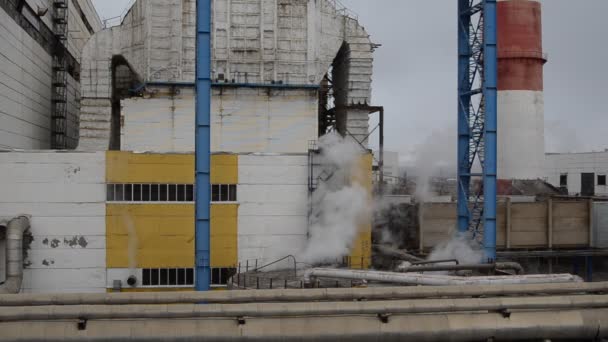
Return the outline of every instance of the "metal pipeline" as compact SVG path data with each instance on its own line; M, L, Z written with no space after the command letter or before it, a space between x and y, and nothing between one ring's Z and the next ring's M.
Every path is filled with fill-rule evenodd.
M91 320L39 321L34 325L30 322L12 322L0 323L0 341L42 341L47 342L84 341L180 341L258 341L262 342L277 341L330 341L347 340L360 341L377 340L386 342L399 341L450 341L455 342L497 340L517 341L522 340L596 340L608 337L608 309L582 309L565 311L486 312L464 313L445 313L426 315L385 315L278 317L261 318L235 317L210 319L156 320Z
M474 271L472 270L481 271L508 270L513 270L517 274L523 274L524 272L523 268L520 264L513 262L501 262L503 263L485 264L470 264L466 265L462 264L448 265L426 265L426 263L414 263L409 267L399 269L398 272L403 273L426 272L456 271Z
M198 304L129 305L71 306L42 306L6 307L0 308L0 322L60 320L83 319L91 320L102 319L177 319L200 318L245 317L283 317L400 314L428 314L433 313L524 310L546 310L550 311L563 310L608 308L608 295L582 295L576 296L533 297L441 299L427 299L400 301L347 302L297 303L213 304L202 305Z
M376 281L386 283L394 283L410 285L427 285L434 286L457 285L476 285L509 284L530 284L553 283L559 283L582 282L581 278L577 276L569 274L532 275L465 277L429 274L400 273L390 272L368 271L344 269L329 269L317 268L315 269L307 270L304 275L305 282L310 283L312 278L333 278L355 280L361 280Z
M20 216L7 221L0 222L0 226L6 226L6 266L6 280L2 286L0 286L0 294L16 294L20 292L23 279L23 241L25 232L30 228L30 221L28 216Z
M200 303L254 303L284 302L361 301L416 299L453 297L454 298L534 295L538 296L608 293L608 282L592 283L534 284L512 285L475 285L431 287L390 287L310 289L302 290L296 289L199 292L122 293L60 294L36 294L0 295L0 307L59 305L65 306L72 305L106 305Z

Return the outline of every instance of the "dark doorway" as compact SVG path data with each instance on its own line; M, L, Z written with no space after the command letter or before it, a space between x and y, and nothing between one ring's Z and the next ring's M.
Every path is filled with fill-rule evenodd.
M595 196L595 174L593 173L582 173L581 178L581 195L584 196L589 196L587 197Z

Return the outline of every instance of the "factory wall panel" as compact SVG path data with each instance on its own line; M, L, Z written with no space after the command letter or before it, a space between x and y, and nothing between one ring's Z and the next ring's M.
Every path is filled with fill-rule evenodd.
M37 149L46 149L50 148L51 126L51 98L52 58L48 49L42 46L25 31L21 27L18 23L3 10L0 10L0 44L3 48L0 57L0 148ZM91 34L101 28L101 22L90 0L70 0L69 5L68 21L69 33L67 43L68 52L76 61L80 63L80 52ZM68 147L74 148L77 142L80 99L80 83L71 76L68 76L68 103L67 107ZM26 5L34 10L45 7L49 9L44 16L40 18L41 22L37 22L37 18L30 20L34 28L52 29L53 0L36 1L28 0ZM75 72L72 76L77 77Z
M29 246L22 292L105 292L105 249L106 245L105 226L105 153L70 153L38 152L26 153L0 153L0 185L5 191L0 192L0 217L11 217L21 214L31 215L31 232L34 238Z
M122 101L124 120L122 150L139 151L172 152L194 152L194 116L195 112L194 103L194 96L191 88L180 88L180 94L172 97L168 96L161 96L153 98L130 98Z
M0 148L39 149L45 149L50 147L51 101L51 71L52 59L50 55L3 10L0 10L0 45L3 49L0 53Z
M216 268L228 268L237 266L238 256L237 238L238 232L238 204L212 204L211 209L211 267Z
M367 222L361 223L359 227L359 234L357 240L353 243L349 257L349 266L353 268L368 269L371 264L372 242L372 212L370 210ZM373 189L372 182L372 172L373 156L371 153L365 155L360 158L357 168L354 172L351 181L364 187L367 191L369 195L369 207L372 208L372 193Z
M194 184L194 159L193 155L181 154L156 154L109 151L107 153L107 183L149 183L172 184Z
M214 89L212 100L212 151L217 152L246 153L262 152L277 153L307 153L309 141L317 140L317 124L318 108L316 90L273 90L258 88ZM125 120L123 131L123 150L166 152L192 152L194 148L194 98L191 88L180 87L179 94L172 96L166 95L166 89L158 88L160 93L151 98L131 98L122 101Z
M134 267L151 268L192 267L194 263L194 204L107 204L107 268L130 268Z
M247 260L254 263L257 258L259 263L268 262L286 255L296 253L304 247L307 241L308 219L308 190L307 177L308 159L307 155L286 155L282 156L264 155L239 155L239 210L238 225L239 233L238 240L238 261L245 264Z

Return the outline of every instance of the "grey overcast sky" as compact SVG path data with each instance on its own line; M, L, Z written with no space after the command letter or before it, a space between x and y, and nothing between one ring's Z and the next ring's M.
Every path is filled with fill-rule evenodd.
M373 104L386 106L386 144L388 149L400 152L403 162L414 161L416 151L452 159L455 155L456 89L456 0L419 1L409 0L340 0L350 9L357 13L361 23L371 35L373 42L382 44L375 54L373 92ZM572 0L544 0L543 7L544 50L549 54L549 61L545 67L545 121L547 152L575 152L608 149L608 66L608 45L605 40L608 33L608 22L604 19L608 10L608 0L578 0L575 7ZM92 0L103 19L120 15L130 0Z

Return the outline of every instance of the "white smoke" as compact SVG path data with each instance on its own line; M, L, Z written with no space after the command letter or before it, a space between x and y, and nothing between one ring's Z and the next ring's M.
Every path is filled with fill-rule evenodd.
M330 133L319 140L320 158L324 167L324 175L320 178L318 186L312 196L311 224L307 243L297 259L310 264L322 262L335 261L348 254L358 235L361 225L370 221L371 208L369 191L361 184L357 183L356 179L361 179L365 176L356 174L361 171L359 167L363 149L351 139L345 139L336 133Z
M450 240L442 242L436 246L428 257L428 260L447 260L454 259L458 260L460 264L478 264L482 262L484 253L475 239L471 238L470 234L456 233Z

